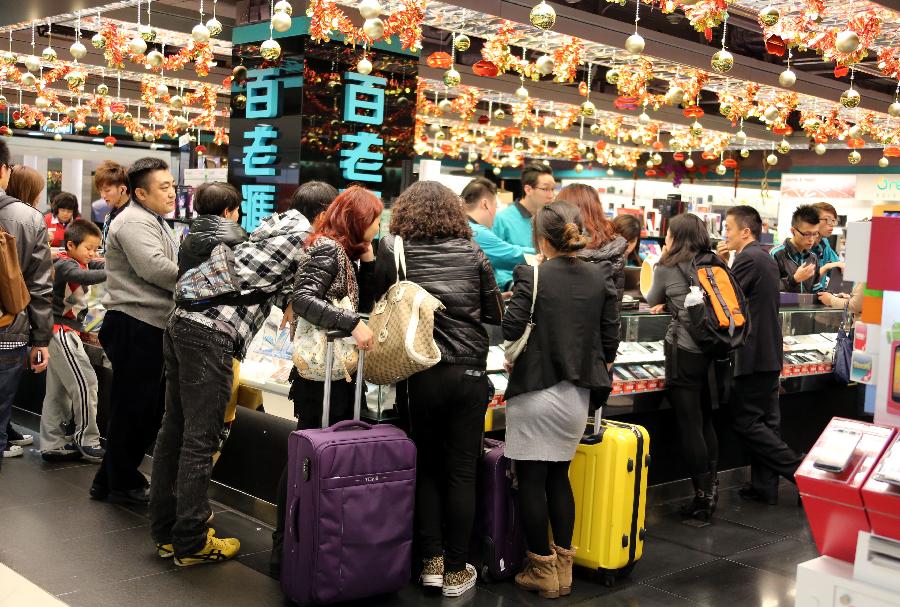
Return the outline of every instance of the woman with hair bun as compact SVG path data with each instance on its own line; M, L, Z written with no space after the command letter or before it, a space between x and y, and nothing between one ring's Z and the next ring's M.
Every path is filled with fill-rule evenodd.
M516 576L516 583L549 599L571 593L573 552L571 545L575 519L575 504L567 470L587 424L590 403L604 403L612 387L609 370L615 358L619 339L618 299L610 262L588 263L577 256L587 243L578 207L559 200L540 209L533 219L535 244L545 259L539 267L536 303L531 317L534 270L522 265L514 270L514 289L502 326L505 340L515 340L523 334L530 318L534 325L526 348L519 356L511 370L507 394L506 456L516 461L521 515L528 549L528 562L523 572ZM552 545L547 537L548 520L553 536Z

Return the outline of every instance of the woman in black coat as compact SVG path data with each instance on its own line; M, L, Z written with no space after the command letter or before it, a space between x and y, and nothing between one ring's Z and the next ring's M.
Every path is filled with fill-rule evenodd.
M516 461L521 514L527 542L529 561L524 572L515 577L517 584L549 598L571 593L573 555L571 543L575 519L575 503L568 477L569 464L586 427L590 402L604 403L612 385L609 370L615 358L619 340L618 298L609 262L589 263L576 256L586 243L577 207L559 200L539 210L534 219L534 235L544 259L538 269L537 299L531 316L534 268L519 265L514 272L514 291L503 322L504 339L515 340L522 336L530 318L534 325L526 347L514 363L506 392L507 406L506 456ZM554 537L552 546L547 538L548 519Z
M444 308L435 312L434 338L441 355L441 362L408 378L398 386L398 407L417 446L416 529L424 559L421 581L423 586L441 588L444 596L459 596L475 586L476 569L466 562L475 513L476 465L482 450L482 436L489 389L485 371L489 342L483 323L499 324L502 312L501 298L490 263L475 243L459 197L440 183L426 181L413 184L392 204L391 234L403 238L406 273L402 278L414 282L442 302ZM380 298L398 278L394 260L394 237L382 239L375 267L375 297Z

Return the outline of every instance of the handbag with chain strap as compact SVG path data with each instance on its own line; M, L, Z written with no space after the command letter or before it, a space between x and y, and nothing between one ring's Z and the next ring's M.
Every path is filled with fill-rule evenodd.
M420 285L406 279L406 265L402 237L396 236L394 240L394 259L397 275L396 281L376 304L370 316L369 325L375 337L373 349L367 353L365 360L365 379L373 384L387 385L406 379L412 375L436 365L441 359L441 354L433 337L435 312L444 309L444 305Z

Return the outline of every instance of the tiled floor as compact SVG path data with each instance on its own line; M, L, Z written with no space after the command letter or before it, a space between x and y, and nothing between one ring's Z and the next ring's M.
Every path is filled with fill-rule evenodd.
M217 508L214 526L221 535L240 537L243 552L239 559L220 565L182 569L156 557L148 533L148 520L143 512L87 499L87 490L96 467L84 464L54 465L43 463L37 451L30 447L23 458L5 460L0 480L0 562L59 600L73 606L95 607L188 606L287 606L278 583L267 576L271 529L226 508ZM366 606L455 605L494 607L513 605L591 605L639 607L690 605L768 607L793 605L795 564L818 556L801 508L796 507L796 490L784 484L779 506L770 507L742 502L733 488L723 492L714 524L698 529L682 524L673 503L650 506L644 555L629 579L608 590L587 572L578 572L572 595L550 603L515 588L511 583L480 585L468 596L450 600L426 595L412 585L397 595L360 602ZM12 595L0 588L0 606ZM30 601L15 604L41 604Z

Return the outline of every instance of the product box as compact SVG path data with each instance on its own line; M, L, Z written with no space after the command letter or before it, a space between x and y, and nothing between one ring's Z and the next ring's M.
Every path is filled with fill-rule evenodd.
M872 474L863 486L862 495L873 533L880 536L900 541L900 437L897 437L876 465Z
M852 354L851 361L850 379L852 381L864 384L873 384L877 383L875 371L877 364L877 356L858 350L854 350Z

